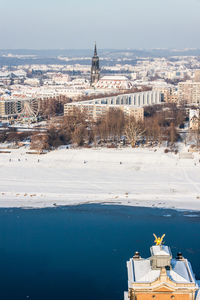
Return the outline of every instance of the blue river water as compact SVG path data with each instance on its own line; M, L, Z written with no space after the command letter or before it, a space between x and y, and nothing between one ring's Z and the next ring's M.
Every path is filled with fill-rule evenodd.
M80 299L89 300L123 300L123 291L127 289L127 276L126 261L138 250L144 258L149 256L149 248L153 243L154 239L152 233L159 235L166 233L165 243L171 247L174 256L179 250L191 261L196 277L200 280L200 213L148 208L139 208L120 206L92 205L84 205L80 206L53 208L33 210L15 209L0 209L0 300L21 300L25 299L38 300L59 300L63 299L76 300Z

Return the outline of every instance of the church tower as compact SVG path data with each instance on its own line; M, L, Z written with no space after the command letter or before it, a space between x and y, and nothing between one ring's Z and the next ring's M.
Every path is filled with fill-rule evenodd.
M100 71L99 62L99 58L97 54L97 50L96 43L95 44L94 51L94 55L92 59L91 74L91 85L92 85L98 82L100 78Z

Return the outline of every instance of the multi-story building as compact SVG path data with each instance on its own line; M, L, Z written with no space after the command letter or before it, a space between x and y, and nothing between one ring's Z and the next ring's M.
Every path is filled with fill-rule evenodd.
M135 116L133 117L137 120L135 121L143 121L144 117L144 108L140 107L136 107L125 105L117 105L119 106L113 105L102 105L104 104L95 105L91 104L87 103L89 104L84 104L79 106L75 105L66 105L65 110L65 115L73 114L75 112L75 108L77 107L83 112L87 113L87 115L95 120L96 120L104 114L105 114L110 110L114 110L119 109L123 111L126 116Z
M9 119L17 116L17 112L21 107L20 102L11 100L0 100L0 118L3 119Z
M198 105L200 102L200 82L194 82L189 81L185 82L182 82L178 84L178 99L179 103L182 102L189 104L191 104Z
M168 103L177 103L178 101L178 96L177 89L174 87L168 86L170 87L153 87L153 90L156 90L161 92L162 96L162 101Z
M137 120L143 120L144 116L144 111L143 107L148 105L159 104L161 103L161 93L157 91L146 91L148 92L143 92L128 94L124 94L96 99L86 101L82 101L78 102L68 103L64 105L64 114L66 115L70 114L74 112L74 108L79 108L86 111L92 118L96 119L106 112L111 108L114 109L118 108L123 110L126 115L133 114Z
M200 300L200 290L193 272L190 262L179 252L175 258L172 257L170 247L157 244L150 248L151 255L149 259L142 258L138 252L127 262L128 276L128 292L124 292L124 300L165 300L169 299L180 300Z

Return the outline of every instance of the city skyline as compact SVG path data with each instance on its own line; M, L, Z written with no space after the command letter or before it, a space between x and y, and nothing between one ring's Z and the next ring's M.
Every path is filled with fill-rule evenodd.
M99 49L124 49L128 48L132 49L173 48L181 49L186 48L200 48L200 42L196 38L199 33L200 21L199 17L200 5L200 0L194 0L190 1L186 0L168 0L166 4L158 0L146 1L148 0L134 1L128 0L116 3L116 1L112 0L107 1L103 0L101 2L88 0L84 1L68 1L60 0L56 2L44 0L41 4L38 0L28 3L24 0L20 0L16 2L13 0L8 3L4 0L2 0L0 25L2 29L0 33L1 42L0 49L88 49L92 48L94 41L97 40Z

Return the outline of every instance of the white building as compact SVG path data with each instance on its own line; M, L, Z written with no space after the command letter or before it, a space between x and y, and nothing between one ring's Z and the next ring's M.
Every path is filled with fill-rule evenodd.
M95 86L96 88L105 89L111 89L124 90L132 88L132 84L130 80L125 76L120 76L114 75L116 76L104 76L99 80Z
M127 94L123 94L115 96L110 96L84 101L70 103L64 104L64 114L67 115L72 112L76 107L82 110L86 109L90 116L91 116L95 119L104 113L110 108L118 108L123 110L125 114L133 114L138 121L139 119L143 120L144 114L143 106L145 106L157 104L161 104L161 93L157 91L146 91L144 92L135 93Z
M200 104L200 82L196 82L189 81L185 82L180 82L178 85L178 98L179 102L185 102L188 104Z

